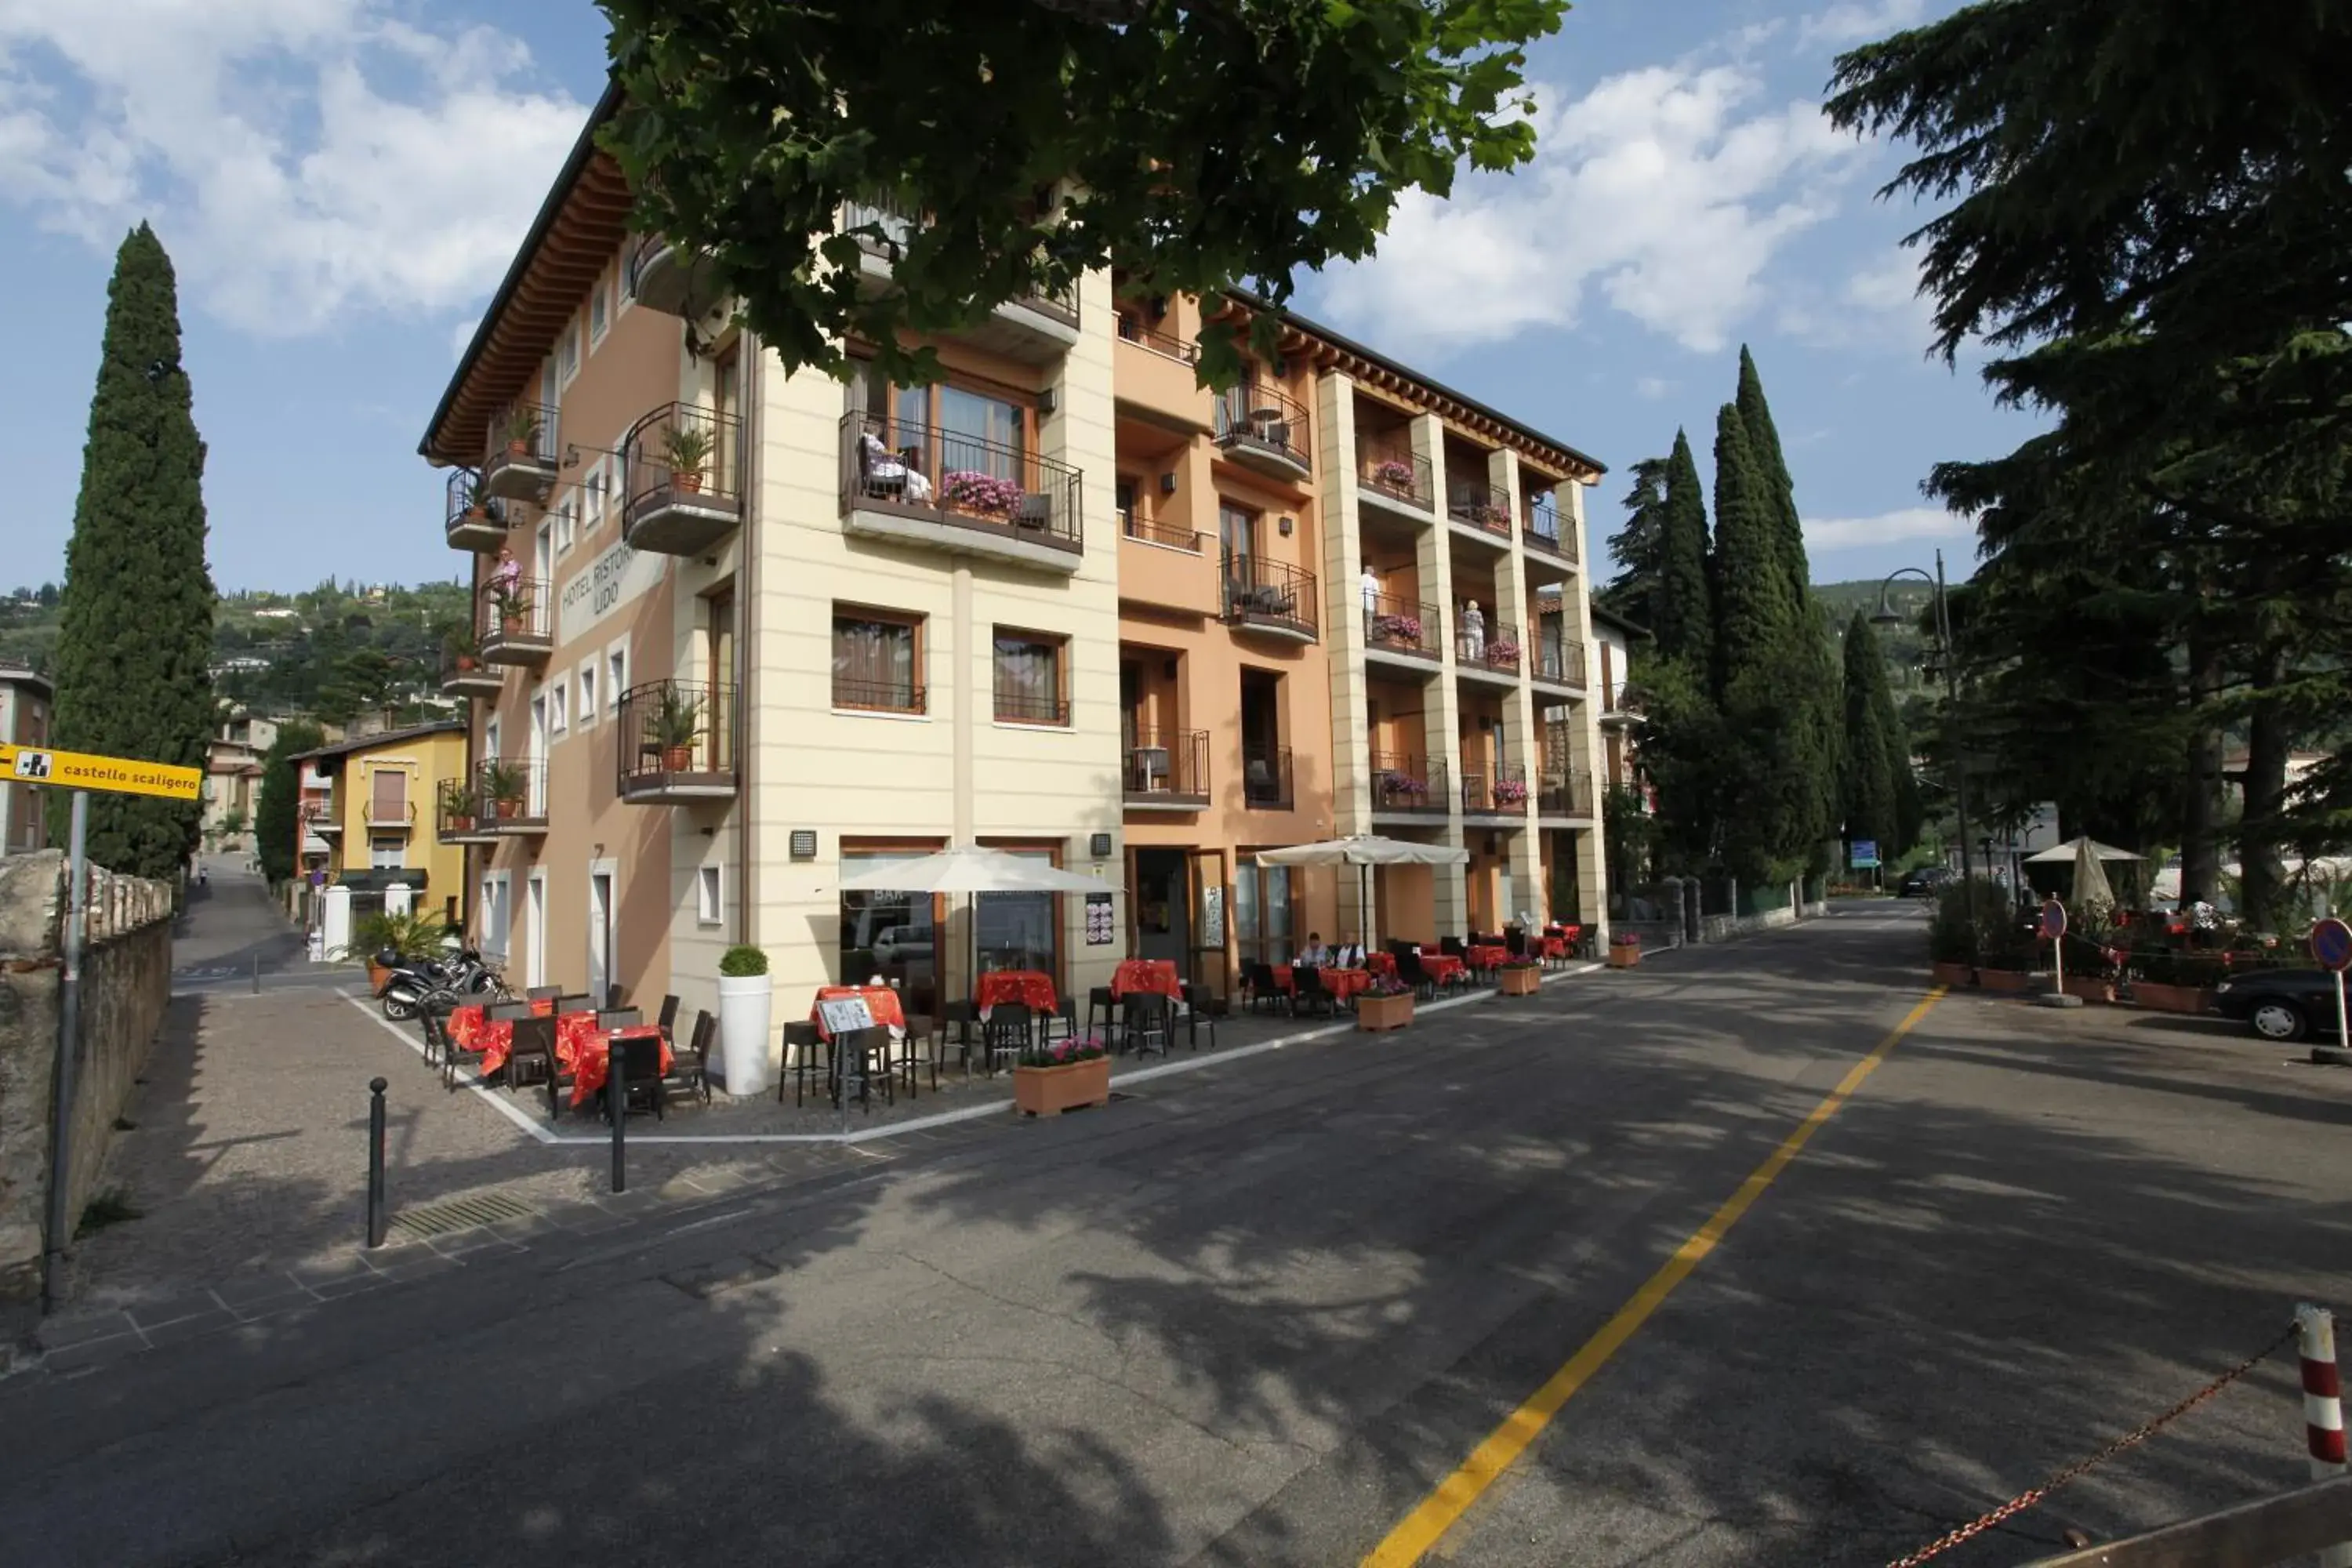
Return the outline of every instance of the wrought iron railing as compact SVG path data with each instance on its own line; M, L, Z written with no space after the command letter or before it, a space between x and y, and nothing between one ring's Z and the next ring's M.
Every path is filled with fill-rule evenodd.
M876 507L1066 550L1082 550L1081 506L1082 473L1072 466L1026 451L1022 447L905 420L886 421L854 412L841 423L842 495L845 510Z
M485 822L488 812L478 775L459 782L457 788L439 791L436 805L436 831L437 838L446 841L488 831Z
M738 772L738 705L732 683L693 682L667 679L637 684L625 691L616 708L616 792L625 796L682 779L733 781Z
M998 721L1015 724L1066 725L1070 719L1070 705L1067 696L1059 692L1025 690L999 682L993 688L993 715Z
M1441 657L1443 633L1439 609L1435 605L1383 595L1364 595L1365 638L1368 648L1434 659Z
M1291 810L1295 803L1293 757L1290 746L1244 745L1244 794L1245 805L1255 810Z
M362 802L362 821L371 828L411 828L415 822L416 809L415 802L404 799L399 802L379 802L372 796Z
M502 529L508 526L508 502L481 494L480 475L471 468L453 468L445 485L445 532L454 534L460 525Z
M865 251L894 265L919 229L929 221L919 215L911 204L896 193L870 193L844 204L839 232L861 231L853 236ZM1075 284L1060 289L1044 290L1020 298L1016 303L1066 317L1073 325L1079 319L1077 292Z
M1458 663L1504 673L1515 673L1519 669L1524 652L1518 627L1507 622L1486 620L1482 626L1465 623L1466 618L1456 623L1455 653Z
M482 477L486 485L494 476L497 469L513 461L527 461L541 467L552 466L560 450L558 440L559 410L551 405L520 403L510 405L489 426Z
M1125 752L1124 795L1129 801L1195 800L1205 804L1209 796L1209 737L1206 731L1138 730Z
M927 692L919 678L912 675L900 679L862 679L847 677L836 672L832 679L831 705L837 709L898 713L920 714L927 712Z
M1123 535L1129 539L1198 553L1202 544L1201 535L1197 531L1167 524L1144 517L1136 507L1120 508L1118 513Z
M1572 560L1578 559L1574 529L1568 527L1553 493L1548 491L1528 497L1523 508L1522 536L1527 546Z
M1443 759L1408 753L1374 751L1369 753L1372 809L1378 812L1449 813L1447 768Z
M1517 813L1523 810L1528 798L1525 764L1507 761L1473 770L1465 765L1462 781L1463 808L1466 813L1490 815Z
M1539 640L1536 652L1535 674L1538 679L1559 684L1580 688L1586 684L1586 668L1583 645L1556 637L1546 637Z
M642 517L672 504L686 503L741 512L744 472L741 423L738 418L687 404L671 403L648 413L633 426L623 442L625 477L625 530Z
M544 759L501 758L483 763L478 774L486 817L502 825L520 823L543 825L548 817L547 769Z
M1219 393L1213 406L1213 436L1218 446L1228 450L1247 450L1272 454L1301 467L1308 466L1308 419L1307 406L1271 381L1248 381Z
M1198 343L1146 326L1139 317L1122 310L1118 317L1118 338L1190 365L1198 362Z
M1480 480L1449 480L1448 514L1452 519L1507 540L1513 529L1507 494Z
M1359 444L1358 481L1363 489L1423 510L1434 508L1434 481L1431 462L1405 447L1365 439Z
M440 658L440 685L445 693L461 685L482 681L496 684L503 679L502 672L485 664L471 645L461 647L444 647Z
M1585 816L1590 814L1592 797L1590 775L1584 771L1548 765L1540 776L1538 790L1538 807L1539 814L1549 816Z
M1223 557L1227 619L1239 623L1277 626L1314 636L1318 633L1315 575L1300 568L1255 556L1239 556L1228 552Z
M477 590L476 637L485 657L504 647L549 641L551 624L549 584L543 580L491 574Z

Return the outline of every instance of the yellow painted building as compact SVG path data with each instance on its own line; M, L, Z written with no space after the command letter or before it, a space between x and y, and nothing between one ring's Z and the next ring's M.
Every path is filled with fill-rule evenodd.
M438 910L453 926L462 923L466 879L465 846L443 842L436 833L436 807L444 782L468 780L467 725L452 721L348 739L294 758L330 782L326 800L306 799L304 830L329 845L328 877L363 897L397 882L409 886L415 910Z

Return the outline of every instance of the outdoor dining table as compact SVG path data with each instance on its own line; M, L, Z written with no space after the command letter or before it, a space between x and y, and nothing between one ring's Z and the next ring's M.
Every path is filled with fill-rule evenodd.
M1124 960L1115 970L1110 988L1115 998L1137 992L1156 993L1176 1000L1181 997L1181 986L1173 960Z
M874 1025L889 1027L902 1036L907 1026L898 992L887 986L825 986L816 992L815 1004L860 996L866 1001ZM816 1025L820 1038L829 1043L833 1037L825 1026L819 1006L813 1005L809 1020Z
M1420 960L1424 973L1431 982L1443 983L1464 972L1466 965L1462 958L1440 952L1434 953L1424 952Z
M559 1017L555 1052L560 1070L570 1072L573 1080L571 1102L575 1110L603 1092L609 1077L611 1042L622 1039L651 1037L662 1041L659 1054L661 1070L666 1077L674 1066L673 1051L656 1024L627 1026L610 1031L597 1029L593 1012L584 1012Z
M1368 957L1367 967L1370 973L1377 976L1393 978L1396 973L1396 962L1393 953L1384 951L1370 953Z
M481 1076L486 1079L503 1068L512 1049L511 1021L487 1019L485 1004L466 1004L452 1009L445 1025L449 1038L458 1048L482 1053ZM554 1005L551 999L530 1003L534 1015L545 1017L552 1013Z
M1500 967L1510 956L1507 947L1502 944L1477 944L1467 947L1464 955L1465 963L1473 970L1491 970Z
M1370 988L1374 976L1373 969L1324 968L1319 973L1323 987L1335 1002L1344 1003ZM1276 985L1286 994L1294 990L1293 966L1286 964L1272 966Z
M1020 970L993 971L980 975L973 997L979 1016L984 1020L997 1005L1007 1003L1024 1003L1038 1015L1050 1015L1058 1011L1059 1002L1052 978L1042 972Z

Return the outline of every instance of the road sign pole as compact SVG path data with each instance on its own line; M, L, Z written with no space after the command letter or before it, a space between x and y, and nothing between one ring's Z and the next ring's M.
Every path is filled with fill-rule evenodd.
M2338 1047L2352 1050L2352 1035L2347 1032L2347 1005L2345 972L2340 969L2335 972Z
M88 910L86 847L89 794L78 788L72 792L68 866L68 910L64 926L58 1025L52 1087L50 1159L42 1279L42 1312L54 1312L62 1302L63 1266L71 1233L68 1207L74 1074L79 1033L81 968Z

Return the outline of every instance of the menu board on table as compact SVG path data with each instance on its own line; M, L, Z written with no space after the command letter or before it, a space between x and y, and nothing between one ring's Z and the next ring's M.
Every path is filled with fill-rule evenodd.
M875 1026L868 1001L861 995L820 1001L817 1005L820 1019L827 1037L836 1037L848 1032Z
M1114 924L1111 894L1105 892L1086 894L1086 944L1089 946L1111 945L1114 942Z

